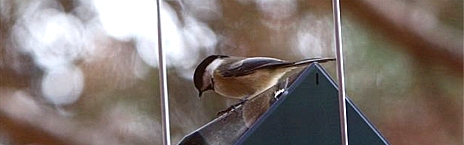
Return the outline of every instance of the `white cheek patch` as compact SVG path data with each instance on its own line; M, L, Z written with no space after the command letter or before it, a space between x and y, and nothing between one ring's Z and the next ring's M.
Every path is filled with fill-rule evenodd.
M201 90L205 90L211 83L210 80L211 82L211 77L210 79L211 76L206 73L203 75L202 82L203 80L203 85L201 89Z
M203 86L202 90L206 89L209 85L211 85L212 81L211 83L211 77L215 75L213 75L215 69L216 70L221 64L222 64L223 60L217 59L211 62L211 64L207 66L203 75L202 82L203 80Z
M206 73L212 75L214 71L215 70L222 64L223 60L219 59L217 59L212 62L211 63L211 64L206 67L205 72Z

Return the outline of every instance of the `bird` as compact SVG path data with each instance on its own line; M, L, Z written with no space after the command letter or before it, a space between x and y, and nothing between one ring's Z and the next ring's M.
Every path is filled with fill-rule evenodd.
M200 62L200 63L195 70L193 77L194 84L199 93L200 99L204 91L211 90L227 98L238 99L245 101L251 99L275 85L285 75L294 69L309 66L309 64L316 62L322 63L336 60L333 58L312 58L295 61L285 61L280 59L269 57L242 57L222 55L210 55Z

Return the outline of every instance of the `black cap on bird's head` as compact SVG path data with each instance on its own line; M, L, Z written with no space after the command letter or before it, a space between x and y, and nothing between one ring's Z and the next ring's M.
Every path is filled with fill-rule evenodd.
M197 67L194 73L193 79L195 87L199 92L199 97L201 97L202 93L205 91L214 89L213 87L213 83L211 79L211 74L209 74L206 72L207 67L215 60L219 58L222 58L227 57L229 56L221 55L211 55L207 57L197 66Z

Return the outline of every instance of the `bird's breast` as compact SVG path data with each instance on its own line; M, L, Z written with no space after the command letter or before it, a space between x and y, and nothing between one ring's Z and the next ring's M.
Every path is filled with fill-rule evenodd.
M263 92L277 83L280 78L283 74L283 72L267 71L261 72L255 72L248 75L241 76L235 77L224 77L219 74L221 73L215 73L213 78L215 83L214 84L214 88L215 92L226 97L238 99L242 99L244 97L253 97Z

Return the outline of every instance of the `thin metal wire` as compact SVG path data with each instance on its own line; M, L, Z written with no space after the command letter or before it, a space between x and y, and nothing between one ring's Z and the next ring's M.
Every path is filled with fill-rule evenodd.
M338 85L339 93L338 92L339 100L339 111L341 130L341 144L344 145L348 145L348 134L347 130L346 109L346 104L345 87L344 72L343 51L341 32L341 23L340 8L340 4L339 0L332 0L333 7L334 27L335 32L334 33L335 39L337 70Z
M162 48L161 24L161 16L160 14L161 0L156 0L157 6L157 22L158 28L158 58L159 66L160 96L161 104L162 126L162 132L163 144L165 145L169 145L171 144L170 135L170 129L169 108L168 94L167 81L167 73L165 60L165 56L164 52Z

